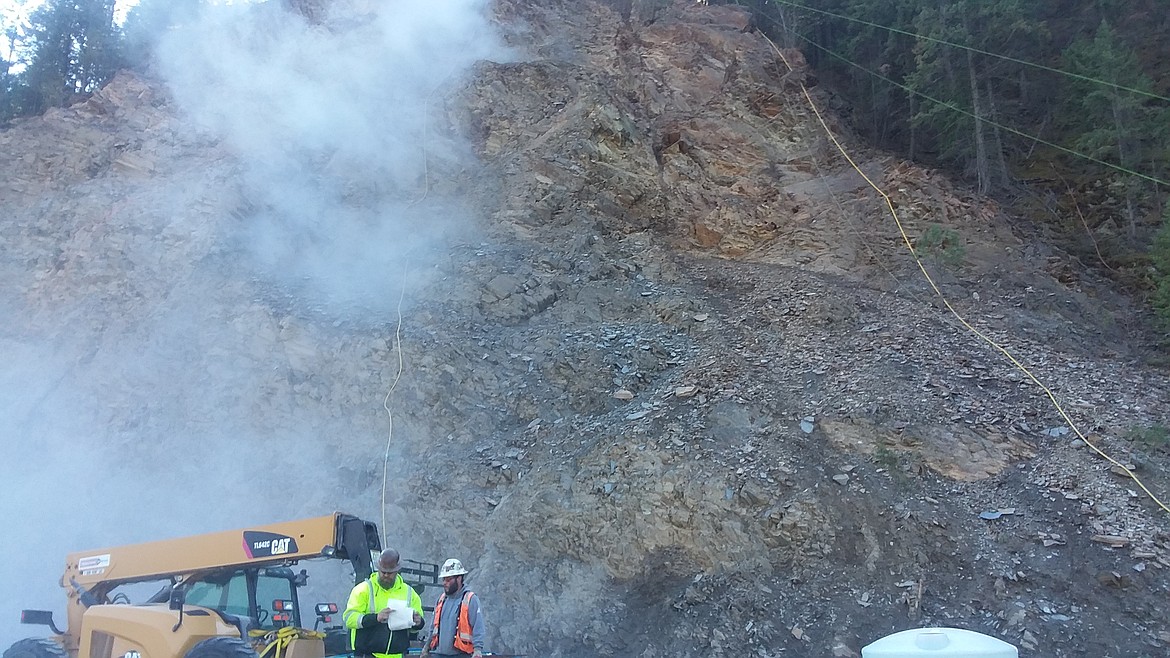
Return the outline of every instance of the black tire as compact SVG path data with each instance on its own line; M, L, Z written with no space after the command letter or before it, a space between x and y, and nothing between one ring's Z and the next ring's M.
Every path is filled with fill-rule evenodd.
M239 638L231 637L214 637L199 642L187 652L185 658L258 658L250 644Z
M3 653L2 658L66 658L66 653L61 645L50 639L30 638L17 641Z

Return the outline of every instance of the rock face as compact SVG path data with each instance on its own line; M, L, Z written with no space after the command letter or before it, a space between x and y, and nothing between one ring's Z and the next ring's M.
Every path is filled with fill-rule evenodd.
M832 114L836 102L794 51L776 51L739 8L690 2L579 2L498 0L492 22L523 56L479 63L455 87L427 101L432 133L423 196L394 182L406 210L432 203L475 209L420 269L398 282L370 281L396 312L370 316L315 307L285 281L275 282L240 264L241 249L225 236L256 217L256 192L242 179L235 145L188 123L163 83L126 73L82 104L18 123L0 135L3 344L36 369L62 362L63 382L45 386L48 401L63 389L86 401L78 410L128 472L159 463L181 442L201 439L189 457L237 466L222 454L279 455L318 484L276 510L308 514L333 505L385 520L404 554L462 558L486 604L494 650L550 656L858 656L863 644L919 624L963 627L1003 638L1038 656L1158 655L1169 647L1170 517L1128 475L1167 500L1170 447L1157 433L1131 434L1167 423L1170 380L1147 362L1132 308L1061 255L1015 235L995 204L934 173L865 149ZM325 3L289 3L328 28ZM864 177L837 152L829 133L848 146ZM905 235L870 182L889 194ZM466 139L475 158L439 146ZM53 406L15 406L38 418ZM352 207L374 193L343 194ZM382 454L391 454L385 490Z

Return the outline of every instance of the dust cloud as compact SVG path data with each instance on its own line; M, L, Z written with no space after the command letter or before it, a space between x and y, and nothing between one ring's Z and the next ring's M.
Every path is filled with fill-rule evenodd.
M270 7L225 7L189 29L178 30L162 43L162 68L172 90L194 123L220 138L242 159L242 183L246 194L239 237L261 275L337 311L383 314L397 300L404 274L428 261L449 231L468 229L459 200L435 191L435 168L442 167L447 181L473 162L459 139L443 131L444 96L478 59L502 57L499 46L484 36L492 34L483 0L426 1L404 0L393 2L337 2L318 24Z
M57 584L67 552L214 531L345 510L380 521L380 500L354 499L340 482L339 466L373 459L386 437L378 432L381 397L360 412L336 406L337 398L307 400L303 387L315 362L281 345L299 322L301 345L330 340L339 323L384 324L408 281L415 281L440 256L453 231L466 238L470 217L454 186L437 190L438 172L448 183L476 165L457 134L443 127L444 97L477 60L509 57L494 40L485 0L401 0L394 2L339 1L315 23L271 3L208 6L199 19L172 28L159 44L157 70L199 143L191 166L199 169L201 153L218 152L238 174L228 185L201 192L232 210L214 218L188 206L175 214L190 225L167 227L169 243L141 250L150 217L146 202L182 185L145 182L122 205L125 240L140 247L122 252L123 262L102 264L102 253L72 254L70 245L13 244L0 251L0 273L11 273L0 286L0 447L0 503L6 532L0 534L0 649L21 637L46 636L47 629L17 624L22 607L53 610L59 626L64 624L64 593ZM59 299L36 298L47 285L19 268L40 258L44 248L77 265L56 289ZM86 215L70 201L29 199L12 221L42 222L46 206L61 211L63 221L84 222ZM94 188L81 184L71 190L81 205ZM82 288L96 281L107 286L99 297ZM118 189L115 173L100 187ZM334 391L357 385L333 380Z

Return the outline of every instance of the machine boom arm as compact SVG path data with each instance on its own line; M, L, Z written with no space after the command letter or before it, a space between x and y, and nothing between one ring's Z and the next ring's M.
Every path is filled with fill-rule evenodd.
M209 569L280 564L293 560L321 557L345 558L353 563L356 577L363 579L371 573L371 552L380 549L376 528L372 524L341 512L325 516L194 536L73 553L68 555L62 583L66 586L75 585L89 589L100 585L106 588L116 585L176 576L181 577Z

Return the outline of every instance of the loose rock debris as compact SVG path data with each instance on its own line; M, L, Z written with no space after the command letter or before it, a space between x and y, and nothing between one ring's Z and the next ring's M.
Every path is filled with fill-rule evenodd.
M1167 451L1128 440L1129 429L1167 423L1170 380L1143 360L1146 346L1109 319L1135 315L1126 301L1085 272L1072 286L1049 272L1073 259L1018 236L998 206L939 174L865 149L832 114L832 92L818 84L810 90L866 172L893 194L911 238L935 224L955 233L967 249L961 264L921 254L955 308L1054 391L1086 437L1126 466L1117 474L1078 437L1030 380L941 310L876 197L830 147L795 81L813 82L798 52L785 53L798 69L788 74L742 10L691 3L501 2L493 6L500 27L532 56L508 63L483 62L435 111L444 131L468 136L478 164L433 159L436 186L460 190L480 212L469 234L448 244L428 277L410 288L400 345L392 322L336 317L309 309L289 291L239 276L221 239L225 225L251 216L229 147L183 124L180 110L159 82L123 73L89 102L17 123L0 135L4 211L0 273L13 283L0 302L19 309L0 337L14 348L59 331L63 317L85 332L62 341L83 372L118 371L126 344L162 312L216 317L214 334L185 335L175 373L158 373L155 399L117 382L87 392L106 401L95 426L118 428L144 451L131 459L153 464L175 432L164 420L193 398L163 394L182 370L209 374L199 384L230 385L235 394L207 404L205 418L232 418L275 439L312 426L328 454L341 455L333 490L351 500L377 500L386 430L382 401L402 355L406 368L390 402L395 415L393 520L418 554L465 555L493 617L493 643L533 655L846 655L890 632L917 625L957 626L991 634L1046 656L1104 655L1135 643L1151 655L1166 651L1170 522L1127 477L1136 472L1156 491L1169 491Z

